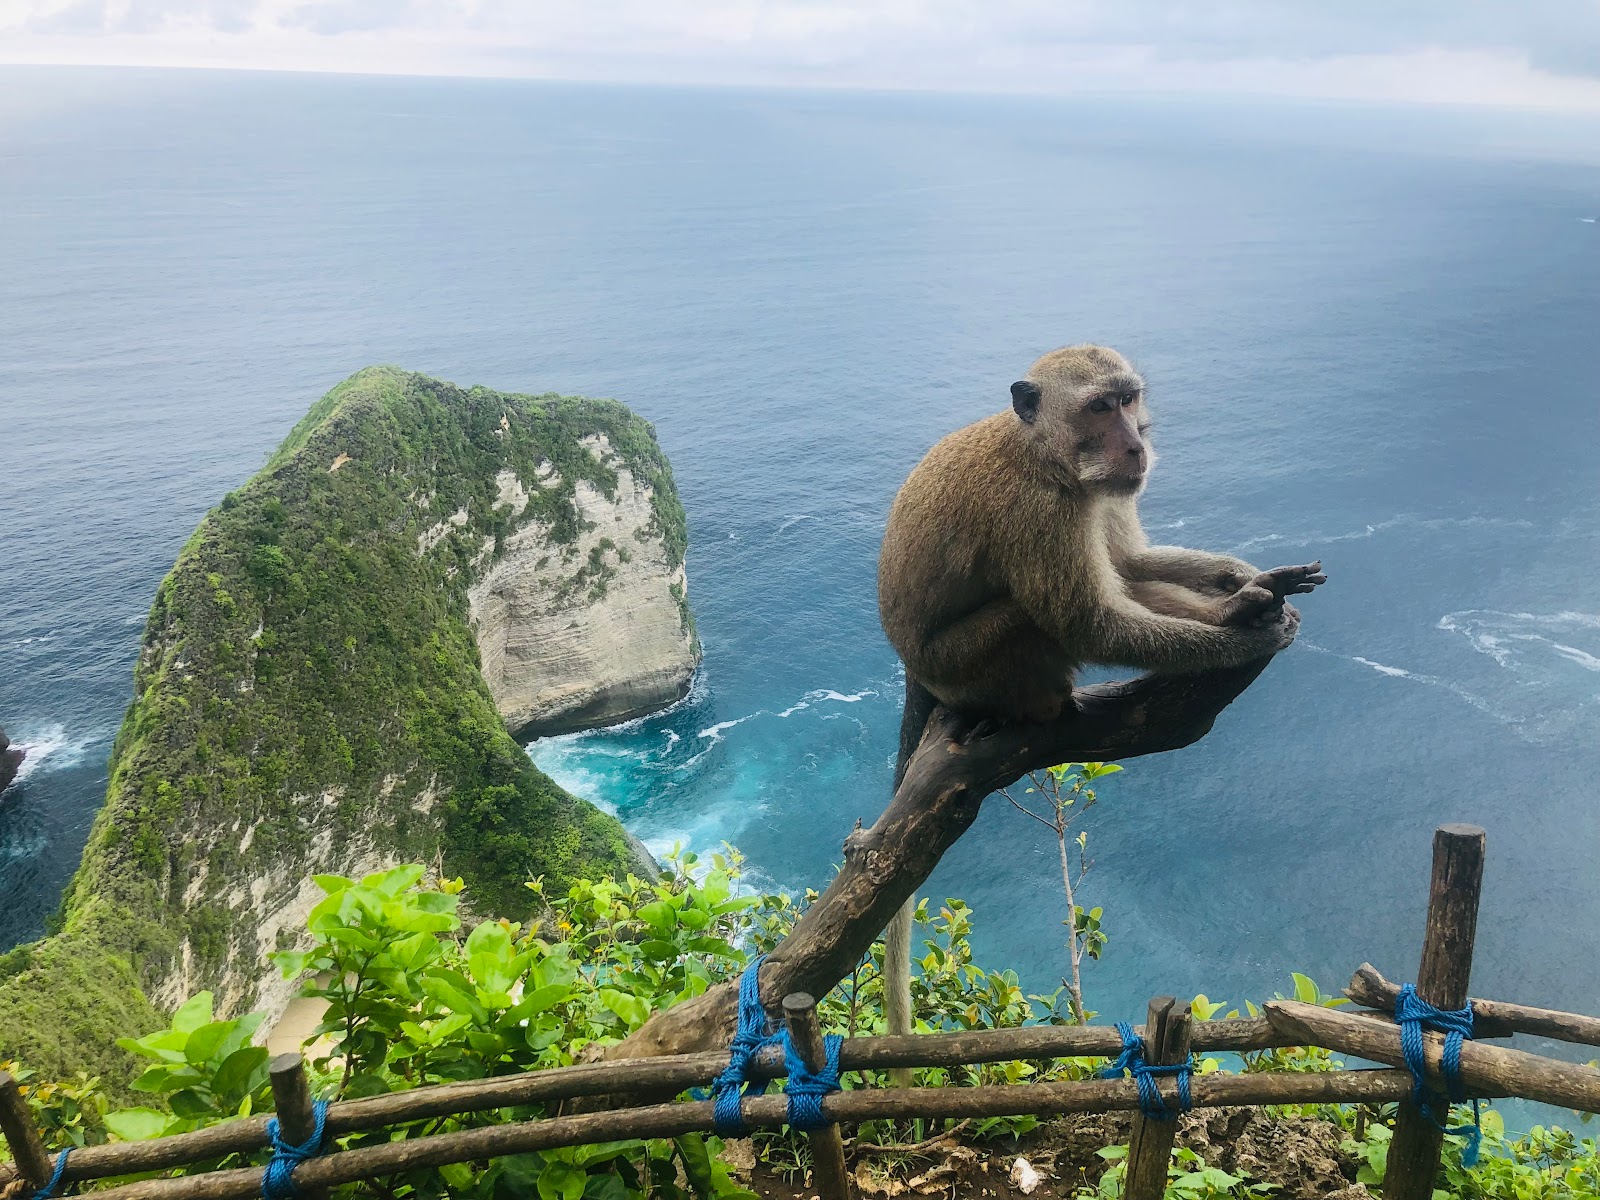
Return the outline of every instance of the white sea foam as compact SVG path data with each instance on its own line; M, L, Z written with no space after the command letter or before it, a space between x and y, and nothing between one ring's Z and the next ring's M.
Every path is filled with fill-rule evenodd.
M809 708L810 704L803 700L775 714L778 718L787 718L795 713Z
M69 738L63 725L53 723L36 734L13 734L13 748L26 750L26 754L15 778L19 781L51 771L67 768L78 764L95 745L104 740L104 735L93 735L76 739Z
M855 703L867 698L875 697L879 694L876 690L868 689L852 694L844 694L828 689L824 689L807 694L807 700L826 700L847 703Z
M1359 656L1352 656L1353 661L1369 667L1382 674L1394 677L1413 678L1413 673L1405 669L1387 665Z
M1543 614L1523 611L1464 610L1440 616L1435 628L1464 638L1469 648L1510 677L1504 684L1491 680L1474 684L1381 663L1363 656L1343 654L1301 639L1296 644L1313 652L1341 657L1387 676L1445 690L1478 711L1511 728L1522 740L1543 745L1567 738L1600 707L1600 694L1591 680L1600 665L1600 614L1566 610Z
M814 515L803 513L801 514L792 514L786 517L780 524L777 529L777 533L782 533L794 525L804 521L813 521L817 519Z

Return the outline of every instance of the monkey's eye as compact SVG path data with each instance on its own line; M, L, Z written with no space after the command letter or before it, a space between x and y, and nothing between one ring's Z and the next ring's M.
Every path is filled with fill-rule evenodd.
M1133 393L1126 393L1121 396L1120 402L1123 407L1127 407L1135 403L1139 398L1139 394L1135 392Z
M1097 397L1092 400L1088 406L1089 411L1096 413L1105 413L1111 410L1111 403L1104 397Z

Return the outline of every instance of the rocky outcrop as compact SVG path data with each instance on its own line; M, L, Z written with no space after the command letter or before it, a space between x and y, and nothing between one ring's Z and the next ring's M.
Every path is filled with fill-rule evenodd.
M26 755L25 749L18 747L13 748L3 728L0 728L0 793L3 793L15 778Z
M472 627L480 649L484 677L505 722L522 738L617 723L666 707L686 693L700 653L686 607L687 582L682 560L675 560L657 524L652 488L637 479L603 434L582 439L583 448L616 476L610 495L585 480L576 482L573 498L581 532L568 544L553 549L549 524L531 519L504 538L501 554L483 567L468 590ZM516 521L530 508L531 493L511 471L499 476L499 504ZM546 464L529 484L535 489L561 486L555 467Z
M587 724L669 703L684 687L698 653L683 591L684 520L667 463L649 425L617 402L472 390L386 367L356 374L315 404L260 473L208 513L156 594L134 676L134 697L112 755L106 801L62 904L60 933L0 958L0 1024L6 1053L51 1076L82 1068L116 1080L133 1064L111 1039L143 1032L162 1009L209 988L223 1013L281 1008L290 990L265 955L300 943L321 875L357 876L402 862L435 864L464 879L473 911L524 918L532 902L524 882L539 876L556 892L573 880L650 869L618 821L539 773L503 721Z

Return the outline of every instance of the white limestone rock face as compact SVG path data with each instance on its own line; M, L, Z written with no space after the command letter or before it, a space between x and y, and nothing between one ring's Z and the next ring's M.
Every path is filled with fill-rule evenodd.
M686 573L671 561L660 534L652 528L652 492L617 459L603 434L582 439L584 448L614 470L618 481L611 497L583 479L574 488L581 533L568 545L556 544L548 527L536 519L515 526L535 489L560 487L560 478L548 463L526 481L505 469L497 478L499 505L509 510L514 526L497 558L481 552L469 590L470 620L479 648L484 678L506 723L522 739L622 722L667 707L685 694L699 659L699 646L685 612Z

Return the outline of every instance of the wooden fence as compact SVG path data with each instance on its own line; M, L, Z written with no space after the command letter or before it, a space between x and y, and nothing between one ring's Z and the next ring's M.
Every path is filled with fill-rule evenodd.
M301 1195L318 1200L333 1186L419 1169L620 1139L670 1137L713 1130L712 1101L643 1102L706 1084L728 1064L726 1052L712 1052L599 1062L333 1102L325 1112L326 1152L301 1164L293 1176ZM1166 996L1152 1001L1139 1035L1149 1064L1182 1063L1190 1053L1314 1046L1389 1066L1302 1074L1209 1074L1188 1080L1192 1106L1399 1103L1383 1193L1386 1200L1429 1200L1443 1139L1437 1124L1411 1105L1412 1083L1392 1014L1400 988L1363 963L1346 990L1360 1010L1342 1010L1285 1000L1267 1001L1260 1017L1194 1021L1187 1006ZM1096 1079L966 1087L859 1088L828 1095L821 1104L830 1125L811 1134L815 1190L827 1200L846 1200L851 1190L839 1125L894 1118L950 1119L1133 1111L1125 1195L1131 1200L1160 1200L1177 1123L1143 1116L1134 1079ZM1117 1032L1105 1027L1033 1026L1015 1029L847 1039L840 1052L842 1072L1115 1055L1123 1048ZM1465 1006L1483 863L1484 831L1468 826L1443 826L1435 833L1432 884L1417 990L1421 998L1443 1009ZM64 1184L140 1175L262 1151L268 1146L267 1117L255 1115L180 1135L74 1149L63 1172ZM1471 1098L1515 1097L1600 1113L1600 1069L1473 1040L1461 1047L1459 1078ZM625 1106L443 1133L341 1151L335 1144L340 1135L529 1104L618 1096L641 1098ZM262 1168L258 1166L119 1183L96 1192L96 1200L244 1200L261 1194ZM1600 1046L1600 1018L1474 999L1475 1039L1502 1038L1518 1032ZM0 1077L0 1124L15 1163L0 1169L0 1187L22 1179L31 1189L45 1186L55 1169L14 1080ZM301 1143L314 1130L305 1072L299 1056L289 1053L271 1063L271 1083L284 1140ZM812 997L795 993L782 1004L793 1043L815 1070L823 1043ZM784 1096L747 1096L742 1102L743 1121L753 1129L784 1126L788 1107ZM1423 1035L1428 1083L1443 1093L1443 1036ZM771 1079L785 1074L780 1049L770 1046L757 1058L753 1076ZM1170 1077L1157 1084L1168 1107L1175 1107L1177 1082Z

